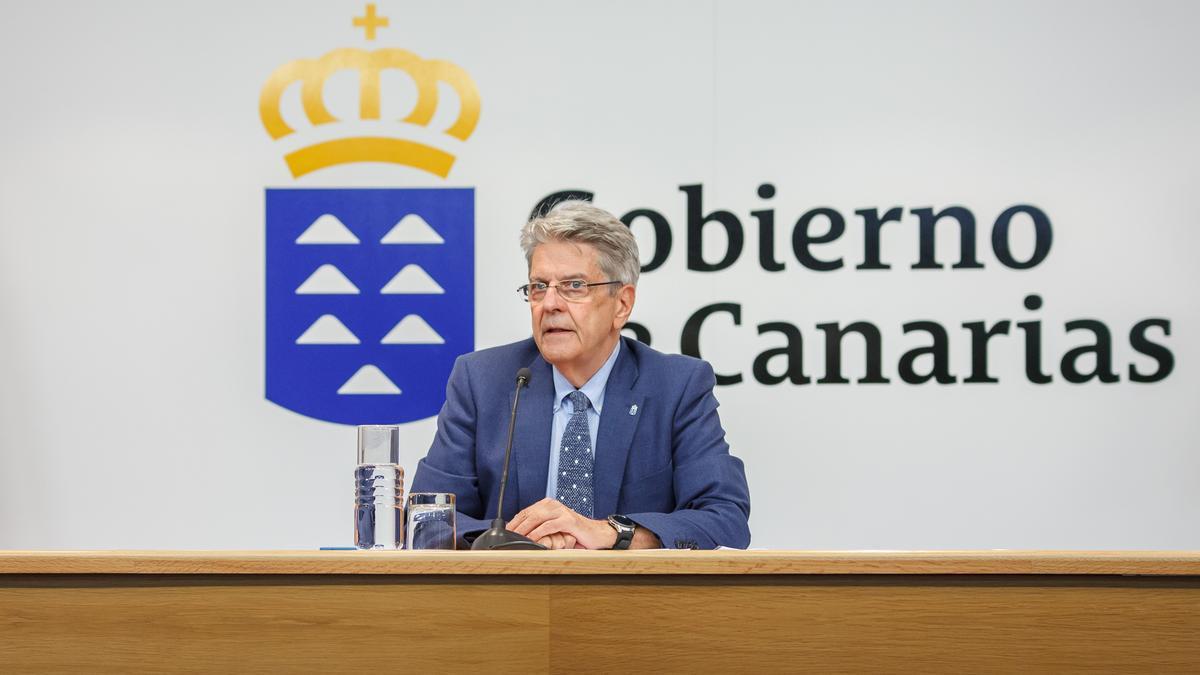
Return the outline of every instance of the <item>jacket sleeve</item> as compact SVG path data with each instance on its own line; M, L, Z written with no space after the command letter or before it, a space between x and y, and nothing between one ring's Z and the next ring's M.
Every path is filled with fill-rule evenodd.
M470 538L489 527L489 523L485 520L486 508L480 489L475 460L475 444L477 424L477 410L471 384L467 361L461 356L456 361L448 380L446 401L438 415L437 430L429 452L418 464L411 488L411 492L443 492L456 494L456 527L460 548L464 542L464 536Z
M625 515L655 533L666 548L715 548L719 546L746 548L750 540L748 521L750 507L748 487L743 462L731 455L717 411L718 403L713 393L715 378L712 368L707 362L702 362L687 382L674 416L672 450L674 469L672 477L676 508L673 513L631 513Z

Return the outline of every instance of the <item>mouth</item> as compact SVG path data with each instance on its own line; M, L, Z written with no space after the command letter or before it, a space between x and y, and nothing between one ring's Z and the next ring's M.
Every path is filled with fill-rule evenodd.
M542 335L549 336L556 336L569 334L575 332L569 329L556 327L552 327L544 330Z

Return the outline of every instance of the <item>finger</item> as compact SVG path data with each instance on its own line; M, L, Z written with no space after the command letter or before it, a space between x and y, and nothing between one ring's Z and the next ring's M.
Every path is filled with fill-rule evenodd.
M557 532L538 539L539 543L551 549L560 549L569 548L573 545L574 539L568 535Z
M523 535L525 535L534 527L545 520L539 516L538 504L534 504L519 512L509 524L508 529Z
M516 531L521 527L529 528L530 526L528 521L532 518L536 518L536 514L540 511L540 507L545 500L543 499L519 511L509 524L508 529ZM545 519L538 519L539 522Z
M511 520L507 524L507 529L513 531L517 531L517 529L527 516L527 509L521 511Z
M531 531L546 520L535 513L529 513L520 522L514 526L510 526L510 530L522 535L528 536Z
M560 532L567 532L566 528L570 525L568 520L559 518L554 518L539 525L535 528L527 535L532 539L536 540L541 537Z
M564 539L562 549L574 549L577 544L577 540L575 536L571 534L567 533L560 533Z
M555 500L546 498L530 506L519 514L520 520L518 524L514 518L514 525L510 525L510 530L529 537L529 533L542 524L551 519L559 516L564 512L570 513L569 509Z

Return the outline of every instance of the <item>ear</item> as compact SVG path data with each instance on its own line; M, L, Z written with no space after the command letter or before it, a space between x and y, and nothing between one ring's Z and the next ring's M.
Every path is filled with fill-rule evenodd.
M614 327L619 331L626 323L629 319L635 303L636 295L636 290L634 286L630 285L623 285L618 291L615 298L617 309L614 319Z

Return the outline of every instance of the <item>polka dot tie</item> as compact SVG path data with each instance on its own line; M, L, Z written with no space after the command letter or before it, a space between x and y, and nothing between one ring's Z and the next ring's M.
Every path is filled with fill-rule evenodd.
M556 499L578 513L589 518L594 517L593 458L587 412L590 402L586 395L579 391L575 391L567 396L573 405L573 413L567 424L563 434L559 454Z

